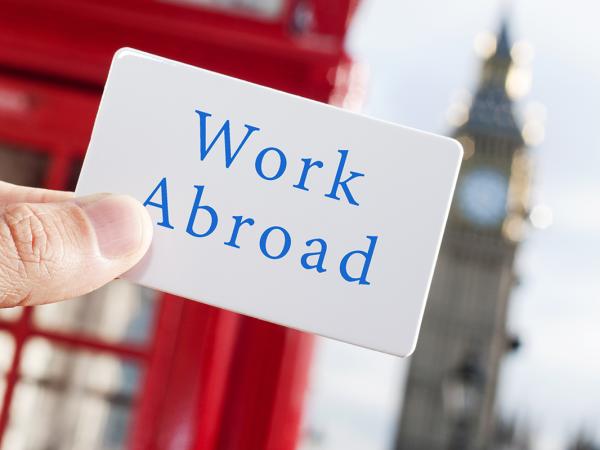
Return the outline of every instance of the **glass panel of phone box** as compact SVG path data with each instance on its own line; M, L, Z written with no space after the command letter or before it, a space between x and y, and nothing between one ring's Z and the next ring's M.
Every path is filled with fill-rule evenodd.
M1 443L1 450L83 449L120 449L125 447L132 408L132 402L139 387L142 367L139 362L119 358L118 353L91 351L81 347L64 345L46 338L33 335L25 341L19 368L19 376L11 402L8 426ZM149 343L156 306L156 296L153 291L121 281L116 281L103 288L83 297L59 303L36 307L33 313L33 328L107 343L145 345ZM0 143L0 180L21 185L42 186L49 157L43 153ZM3 401L6 384L6 377L11 365L16 343L10 332L0 331L0 407ZM22 308L0 309L0 321L14 322L22 318ZM71 183L74 187L80 167L80 162L73 162Z

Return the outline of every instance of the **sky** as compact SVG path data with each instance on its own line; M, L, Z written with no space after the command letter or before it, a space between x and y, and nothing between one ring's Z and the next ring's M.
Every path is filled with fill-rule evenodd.
M517 256L516 268L520 283L512 295L508 327L522 338L522 349L504 359L499 386L498 411L514 417L529 425L534 436L533 450L564 450L566 441L583 428L600 440L600 235L600 134L596 131L600 124L600 4L594 1L574 0L565 3L545 0L520 0L514 3L474 0L435 1L365 0L355 18L348 40L348 51L368 73L363 110L367 115L442 134L451 132L447 111L466 90L473 92L481 64L474 50L474 39L483 32L496 32L503 11L508 11L513 41L527 41L533 48L531 91L517 104L517 113L522 120L533 117L544 122L545 139L530 150L533 162L532 204L546 206L552 213L552 226L543 230L531 228ZM389 450L407 364L398 358L320 338L313 372L306 423L313 439L306 439L302 449Z

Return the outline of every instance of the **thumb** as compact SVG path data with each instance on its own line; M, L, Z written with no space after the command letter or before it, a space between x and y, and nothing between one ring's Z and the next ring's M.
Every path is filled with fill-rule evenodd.
M149 247L152 234L152 225L148 214L140 203L127 196L102 194L55 203L19 203L0 206L0 307L38 305L85 294L107 283L129 269L141 259Z

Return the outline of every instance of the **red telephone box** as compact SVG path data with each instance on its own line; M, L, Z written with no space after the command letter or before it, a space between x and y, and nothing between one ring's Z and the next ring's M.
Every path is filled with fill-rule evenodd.
M0 311L0 449L97 449L293 450L297 441L312 346L312 337L302 333L197 303L118 282L84 298L44 307ZM357 0L51 0L5 0L0 7L0 180L59 189L73 189L85 151L112 54L121 46L133 47L324 102L342 103L348 91L352 65L344 51L344 37Z

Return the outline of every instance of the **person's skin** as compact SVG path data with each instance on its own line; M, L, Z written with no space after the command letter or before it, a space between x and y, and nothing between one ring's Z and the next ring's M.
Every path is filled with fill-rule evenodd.
M122 274L136 264L148 250L152 236L152 223L144 207L134 199L126 196L102 194L74 199L71 193L21 187L0 181L0 308L5 307L38 305L80 296L100 287Z

